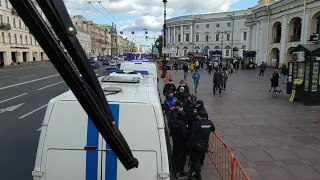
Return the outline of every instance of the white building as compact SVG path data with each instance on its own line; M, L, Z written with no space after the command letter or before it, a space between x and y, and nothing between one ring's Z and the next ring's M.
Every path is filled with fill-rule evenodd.
M311 34L320 34L320 1L308 0L260 0L256 7L249 9L249 13L247 16L246 24L248 31L247 51L257 51L256 57L258 65L259 64L264 61L271 65L271 59L276 59L280 64L289 62L291 56L290 51L300 44L310 44L309 38Z
M77 31L77 35L76 35L82 47L86 53L87 56L89 57L91 54L92 49L91 40L91 36L88 30L88 24L84 17L80 16L74 16L71 18L74 25Z
M223 58L233 58L233 52L235 56L242 56L242 52L246 49L247 31L245 24L246 16L248 11L246 10L237 11L216 13L194 15L190 15L169 19L167 20L166 39L167 48L170 49L174 48L177 49L176 54L172 55L178 57L185 56L189 53L199 54L201 56L208 53L200 53L203 52L208 52L211 50L223 50Z
M30 34L28 29L22 20L16 12L12 7L8 0L3 0L5 1L0 1L0 64L8 65L14 62L18 63L32 61L48 60L46 55L33 36Z

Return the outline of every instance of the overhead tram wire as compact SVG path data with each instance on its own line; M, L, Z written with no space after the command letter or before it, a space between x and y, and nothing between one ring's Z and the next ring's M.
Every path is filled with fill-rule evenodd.
M104 10L115 20L117 21L115 22L118 22L123 29L125 29L123 25L109 12L101 3L103 1L97 1Z
M86 2L92 7L100 14L106 19L110 22L112 23L112 21L111 21L102 13L95 7L90 3L93 1L89 1L83 0Z

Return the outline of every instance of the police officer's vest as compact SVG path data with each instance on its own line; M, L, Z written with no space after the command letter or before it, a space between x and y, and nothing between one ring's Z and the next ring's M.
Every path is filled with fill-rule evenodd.
M176 105L177 98L175 97L173 97L172 100L165 99L165 102L168 107L175 107ZM170 114L173 112L171 111L166 111L166 114Z

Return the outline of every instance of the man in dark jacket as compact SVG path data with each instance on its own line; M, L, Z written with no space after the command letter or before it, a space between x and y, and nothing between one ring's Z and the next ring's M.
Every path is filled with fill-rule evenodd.
M186 93L184 87L180 87L179 89L178 87L176 94L174 95L178 98L177 99L184 103L186 103L186 101L189 95L190 94Z
M175 92L176 90L176 86L173 84L172 79L169 79L168 84L165 85L163 91L163 95L166 96L168 92L168 91Z
M213 80L213 93L215 96L215 92L217 88L219 90L219 94L221 98L221 86L223 79L221 72L220 73L219 69L216 68L216 72L214 73Z
M282 80L282 84L283 84L287 83L287 79L289 71L289 70L285 64L283 64L282 69L280 74L283 76Z
M262 64L260 66L260 72L258 77L262 77L260 76L264 77L264 72L266 68L266 66L264 62L262 62Z
M182 68L182 69L184 72L184 80L188 79L187 78L189 67L188 69L188 65L189 64L185 63Z
M172 116L171 127L171 132L173 143L173 153L172 157L173 163L175 167L175 173L179 173L179 177L182 177L187 175L184 171L184 166L186 161L186 157L187 151L185 142L187 141L187 128L185 122L186 114L183 110L183 103L179 101L176 103L176 107L174 111Z
M192 126L191 130L188 137L187 146L190 151L190 158L191 164L190 169L188 173L188 179L191 180L194 178L200 180L202 180L201 173L201 163L203 155L207 150L208 149L208 145L210 134L215 131L215 129L214 125L211 120L209 120L205 117L209 116L204 111L200 111L197 115L197 119L198 119ZM195 175L193 176L194 171Z
M186 123L188 126L188 130L190 130L192 126L192 125L196 120L195 108L195 104L197 100L197 97L192 94L190 94L188 98L184 107L184 112L185 112L187 116Z
M190 93L190 91L189 87L185 82L185 80L180 80L180 84L177 89L181 89L179 88L184 87L184 92L188 94Z

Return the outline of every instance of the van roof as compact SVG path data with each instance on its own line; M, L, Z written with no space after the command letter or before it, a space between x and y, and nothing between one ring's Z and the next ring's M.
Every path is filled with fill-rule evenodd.
M143 79L138 83L121 83L105 82L101 82L102 77L99 78L100 83L103 89L107 87L117 87L122 89L122 91L114 94L109 94L105 93L107 98L108 102L130 102L135 103L133 102L148 103L159 103L160 100L159 97L157 85L152 75L145 75ZM72 91L70 90L52 99L52 101L69 100L77 100Z

